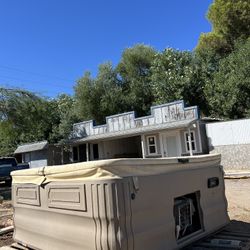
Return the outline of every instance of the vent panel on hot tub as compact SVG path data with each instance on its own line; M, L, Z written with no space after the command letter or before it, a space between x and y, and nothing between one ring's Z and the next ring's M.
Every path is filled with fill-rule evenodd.
M40 196L39 187L35 185L17 185L16 187L15 185L16 202L19 204L24 204L29 205L40 206Z
M48 207L53 208L82 211L86 212L87 210L86 193L86 189L85 185L65 185L61 186L55 185L51 185L47 187Z

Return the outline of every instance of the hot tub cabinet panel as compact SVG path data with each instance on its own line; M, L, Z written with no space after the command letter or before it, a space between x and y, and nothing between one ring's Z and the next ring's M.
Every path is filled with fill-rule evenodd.
M17 242L35 249L48 250L61 250L65 249L78 250L145 250L178 249L221 228L228 223L227 206L224 191L223 171L219 163L219 156L209 159L208 155L206 158L198 157L187 158L188 161L181 162L177 159L140 160L134 159L127 160L105 161L105 172L109 165L118 166L114 168L110 167L112 175L101 178L76 178L74 172L74 177L70 174L64 179L58 176L58 172L54 173L53 180L41 183L18 183L18 176L13 185L14 223L15 227L14 238ZM130 163L131 169L125 174L121 169ZM145 170L141 172L134 170L140 167ZM53 166L48 175L52 178ZM81 164L82 168L88 167L88 164ZM46 177L46 170L41 174ZM23 173L28 176L30 172ZM154 171L149 169L155 167Z

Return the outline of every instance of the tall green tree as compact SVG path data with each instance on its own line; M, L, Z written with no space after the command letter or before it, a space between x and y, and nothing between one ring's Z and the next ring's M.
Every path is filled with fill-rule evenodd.
M158 53L155 58L152 65L151 70L152 75L151 76L152 87L154 92L155 98L157 103L172 102L170 101L178 100L183 98L183 93L185 85L187 85L189 81L189 77L191 72L191 67L192 55L188 52L184 52L168 48L163 51L162 53Z
M94 79L91 78L91 73L89 72L85 72L83 77L79 79L74 87L75 95L74 94L75 100L75 111L78 117L83 120L88 119L93 119L94 108L95 106L95 101L97 104L98 100L94 100L94 103L93 101L93 97Z
M201 34L198 45L196 50L202 53L202 51L211 50L222 55L228 54L234 49L234 45L237 40L243 40L247 39L250 35L250 0L214 0L209 9L207 16L212 25L212 31L208 33Z
M48 129L48 125L46 119L49 117L45 115L48 110L47 109L46 102L41 98L32 93L22 90L17 90L0 88L0 114L1 120L9 123L14 125L15 129L19 130L19 139L29 141L37 139L42 139L44 132Z
M116 69L122 83L123 93L125 100L126 106L126 110L135 110L139 117L140 116L145 115L149 111L150 107L154 101L154 97L152 91L150 78L151 74L150 69L152 65L156 52L152 47L141 44L138 44L133 47L125 49L123 53L120 61Z
M75 102L74 98L66 94L62 94L60 95L54 99L49 101L50 106L52 107L51 111L51 115L53 119L51 132L49 136L49 141L52 143L62 143L68 140L70 134L72 130L72 127L73 123L80 121L79 120L75 112Z
M49 117L48 112L48 108L45 101L41 98L30 92L22 90L0 88L0 125L2 133L0 135L1 136L0 140L1 148L6 148L0 154L4 152L4 154L13 152L13 148L15 148L19 143L28 142L39 140L43 140L49 133L50 125L48 121Z
M13 125L12 122L9 122L5 120L4 121L0 121L0 157L3 156L7 156L13 153L16 148L16 146L18 143L18 131L15 130Z
M121 81L118 78L116 70L113 67L111 63L106 63L101 65L100 64L99 71L97 77L95 81L95 86L96 98L101 97L99 98L100 102L100 112L102 116L100 120L105 123L105 117L109 115L116 114L124 111L124 104L125 106L122 85Z
M37 141L46 140L53 143L59 142L61 140L67 138L72 128L72 123L74 122L73 107L73 99L66 95L59 96L58 98L52 99L48 99L27 91L18 89L12 89L0 88L0 156L11 155L19 144Z
M112 67L111 63L105 63L99 66L98 74L96 78L91 78L90 73L86 72L82 78L78 81L75 87L75 106L76 112L79 118L83 120L93 119L99 124L105 123L105 117L117 113L122 112L124 108L123 106L124 100L122 93L122 89L120 81L118 80L116 71Z
M206 86L205 93L209 102L210 111L213 116L222 117L233 119L237 118L250 117L250 78L249 74L250 70L250 38L244 43L237 43L235 51L233 52L227 57L221 60L219 65L219 69L217 73L215 73L214 78L212 84Z
M207 65L209 65L205 63L205 59L197 56L195 57L193 53L185 51L181 51L170 48L163 50L163 53L158 53L153 62L151 69L151 77L153 92L155 96L155 102L159 104L167 102L171 102L177 100L183 99L187 105L198 105L201 110L204 114L208 113L206 100L204 96L204 89L209 74L207 71Z

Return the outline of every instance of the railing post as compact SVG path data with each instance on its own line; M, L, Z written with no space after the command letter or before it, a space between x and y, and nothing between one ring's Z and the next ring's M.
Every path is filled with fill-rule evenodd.
M142 158L145 158L146 153L145 152L145 136L143 135L141 135L141 144L142 154Z
M188 140L189 148L190 156L193 156L192 146L191 137L191 131L189 127L188 130Z

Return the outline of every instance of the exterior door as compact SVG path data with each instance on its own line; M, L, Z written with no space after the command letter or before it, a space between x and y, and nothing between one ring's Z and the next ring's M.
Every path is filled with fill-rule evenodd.
M167 157L171 157L180 156L180 145L179 134L177 133L172 133L170 134L165 134L163 137L163 142L164 156Z

